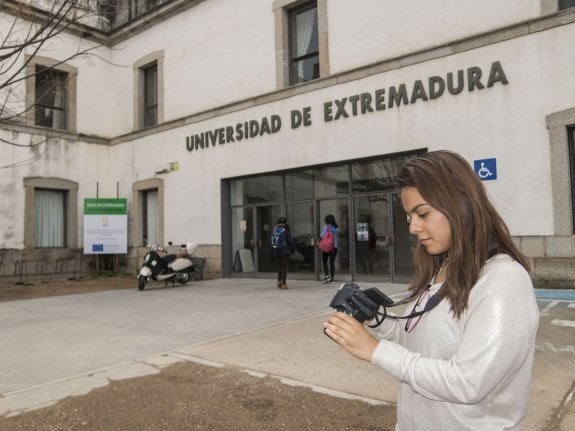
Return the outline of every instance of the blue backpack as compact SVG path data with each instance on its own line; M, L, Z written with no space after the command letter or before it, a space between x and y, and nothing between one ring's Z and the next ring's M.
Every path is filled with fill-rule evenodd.
M287 246L286 231L285 226L280 225L275 227L272 233L271 240L272 248L278 250L285 248Z

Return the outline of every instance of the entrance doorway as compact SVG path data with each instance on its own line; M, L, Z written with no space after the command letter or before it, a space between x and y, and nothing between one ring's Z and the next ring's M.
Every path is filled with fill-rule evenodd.
M233 260L232 272L236 275L270 277L277 271L279 262L271 246L271 234L279 217L287 217L297 251L290 257L289 272L292 278L323 279L321 252L318 247L320 234L325 223L325 215L333 214L339 227L338 239L338 251L335 262L335 279L342 282L354 280L385 281L407 281L412 271L412 258L416 243L415 239L410 233L398 193L389 192L351 198L330 199L270 205L247 206L231 209Z
M258 273L276 273L280 263L271 246L271 235L277 220L281 217L286 217L288 222L297 251L290 256L289 273L305 273L312 274L316 273L315 264L314 220L313 201L282 204L250 206L232 209L232 228L233 266L232 270L236 273L250 273L252 277Z
M318 213L319 217L318 230L318 239L321 234L325 221L325 217L329 214L333 215L338 225L337 244L337 252L334 264L335 269L335 273L334 277L336 281L348 281L352 280L351 267L349 220L349 201L346 197L341 199L320 200L318 204L319 209ZM317 252L319 257L319 270L320 278L323 278L324 273L321 264L322 253L318 248Z
M392 233L391 215L391 206L390 193L373 195L354 198L355 242L355 272L359 275L381 275L388 276L392 275L392 266L394 237Z
M407 282L413 270L412 258L416 239L410 235L406 217L398 194L394 189L394 177L406 161L424 151L418 151L409 154L351 161L284 172L277 172L223 181L222 233L223 241L222 275L227 276L243 276L269 278L274 277L279 264L271 246L271 233L279 217L287 218L297 250L290 258L289 274L291 278L318 280L323 276L319 238L326 214L333 214L339 226L338 249L335 265L335 279L340 282L353 280Z
M406 216L402 207L399 193L389 192L357 197L353 198L354 216L354 264L356 278L377 279L382 276L386 279L399 280L408 279L412 271L412 258L416 244L415 236L409 234L409 227Z

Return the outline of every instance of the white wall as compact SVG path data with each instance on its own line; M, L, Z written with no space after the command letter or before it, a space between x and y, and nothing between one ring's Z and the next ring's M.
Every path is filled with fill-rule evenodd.
M151 52L164 50L164 120L169 121L244 99L274 91L276 87L275 25L272 0L209 0L156 24L113 47L96 49L92 55L72 60L70 64L78 69L78 95L77 128L78 132L111 138L134 131L134 63ZM399 1L361 0L361 7L353 0L331 0L327 3L330 73L336 73L424 49L538 16L540 0L488 0L472 3L450 0L430 2L425 0ZM47 44L39 54L62 60L90 44L87 40L62 34ZM0 23L5 33L8 22L3 19Z
M544 116L574 106L575 84L572 75L575 65L571 43L575 38L575 26L569 25L306 93L126 142L112 147L56 140L32 150L3 146L0 165L23 163L0 171L0 215L11 221L0 239L0 248L22 247L24 196L22 182L28 176L58 177L78 182L79 214L84 197L94 197L97 182L101 197L116 197L116 193L131 200L133 182L153 177L158 168L177 160L181 170L162 175L165 181L165 240L220 244L220 179L422 148L455 150L470 160L497 157L500 179L485 184L515 235L553 235L549 145ZM74 60L72 65L78 68L78 131L108 137L130 132L133 125L133 63L150 52L165 49L165 120L171 120L275 89L274 21L271 0L209 0L112 48L98 50L98 56ZM351 7L351 0L328 1L331 69L344 70L417 49L428 38L430 45L537 15L539 1L481 2L490 17L484 17L455 1L423 2L384 2L366 0L350 15L343 6ZM510 83L456 95L445 94L440 98L330 122L323 120L323 103L404 83L410 88L414 81L478 65L486 75L493 61L500 61ZM184 145L187 136L279 114L283 127L277 133L189 152ZM53 43L43 55L58 59L74 50L76 39L63 35L60 44ZM290 110L312 107L312 126L290 129ZM453 22L431 27L444 13L454 17ZM410 21L411 34L399 33L401 19ZM2 132L4 136L27 143L30 137ZM386 44L377 43L376 31L385 36ZM25 163L36 155L41 155L37 162ZM79 222L79 240L83 228Z
M118 106L131 108L116 111L112 127L118 135L132 130L133 72L131 65L148 53L164 49L164 120L169 121L274 90L275 84L274 18L270 0L230 1L212 0L204 2L125 41L112 48L112 63L127 66L114 69L114 81L111 85Z
M330 72L336 73L378 61L384 60L433 47L540 16L540 0L485 0L473 2L457 0L387 0L361 0L361 5L355 0L330 0L328 4L328 17Z
M4 222L0 235L0 248L23 248L24 217L25 199L23 179L29 177L37 177L65 179L78 183L78 215L83 214L83 198L88 197L96 197L97 183L101 183L101 191L111 188L106 185L106 180L112 180L114 176L109 170L109 147L60 139L50 139L46 141L40 136L31 137L23 133L9 133L1 130L0 138L22 145L41 143L31 149L6 144L2 144L2 155L0 159L0 217ZM80 217L79 224L78 237L81 243L83 229ZM116 197L108 193L99 197Z
M496 157L498 164L498 180L484 183L515 235L553 235L553 215L549 159L549 141L545 124L546 115L572 106L575 95L571 72L575 67L575 58L561 53L570 52L570 42L575 36L575 27L567 26L452 56L392 71L212 119L137 141L138 150L133 157L139 173L144 176L158 164L179 161L180 172L166 174L166 237L189 236L210 243L220 242L220 179L410 150L425 147L431 150L444 148L459 152L470 160ZM323 121L323 102L404 83L411 85L415 80L477 66L483 68L484 85L493 61L500 61L510 83L471 92L465 90L459 95L444 94L440 98L329 122ZM282 129L274 134L189 152L185 148L185 136L241 123L273 114L282 117ZM312 108L312 126L291 130L289 122L290 110L306 107ZM127 157L128 147L118 146L114 150L125 155L114 159Z
M111 55L112 63L123 66L112 69L113 79L109 84L114 101L111 106L132 106L133 94L133 71L129 67L145 54L164 49L164 120L168 121L276 90L275 24L272 6L274 0L211 0L204 2L113 47ZM399 1L362 0L360 8L354 0L330 0L327 4L330 72L336 73L424 49L538 16L540 0L513 0L504 2L492 0L471 4L455 0L432 2L421 0L407 2ZM133 122L133 109L115 110L108 126L117 134L130 132Z

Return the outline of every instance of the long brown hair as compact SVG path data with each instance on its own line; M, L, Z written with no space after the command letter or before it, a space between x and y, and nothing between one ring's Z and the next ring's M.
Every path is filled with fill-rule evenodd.
M469 292L477 281L481 271L491 253L495 252L508 254L529 272L530 268L528 260L519 250L513 242L507 226L491 202L482 184L465 159L453 152L443 150L430 152L408 162L401 170L396 179L398 187L415 187L424 200L448 219L451 231L451 241L446 276L440 295L449 299L455 317L460 317L467 307ZM418 243L415 253L415 272L410 289L412 297L418 296L428 285L446 255L434 256L429 254L422 245Z

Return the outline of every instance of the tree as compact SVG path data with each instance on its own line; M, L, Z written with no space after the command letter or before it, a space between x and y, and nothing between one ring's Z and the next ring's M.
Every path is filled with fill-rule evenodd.
M98 39L94 34L100 32L98 28L102 22L98 13L105 1L87 0L3 0L0 4L0 124L24 124L27 118L34 113L38 104L38 100L26 101L25 81L41 72L45 93L53 92L56 85L65 86L66 82L58 82L57 73L58 67L78 57L86 56L101 45ZM28 67L36 56L41 55L53 42L57 42L66 33L76 35L77 44L72 50L40 70ZM0 137L0 143L24 147L31 147L43 144L48 137L38 142L24 144Z

